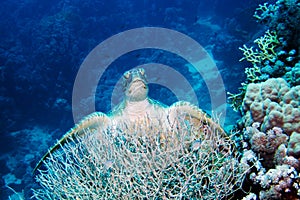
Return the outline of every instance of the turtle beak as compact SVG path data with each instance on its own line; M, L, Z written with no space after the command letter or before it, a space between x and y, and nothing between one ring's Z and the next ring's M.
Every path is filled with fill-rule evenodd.
M140 78L136 78L136 79L132 81L126 91L126 96L132 101L139 101L143 100L147 98L148 91L148 87L145 81L146 80L144 80Z
M145 80L142 79L137 77L137 78L133 80L131 84L139 82L143 83L145 88L146 88L147 84Z
M140 78L136 78L136 79L132 81L129 87L130 88L134 85L135 88L137 89L143 87L145 89L149 88L147 87L147 83L145 82L146 81Z

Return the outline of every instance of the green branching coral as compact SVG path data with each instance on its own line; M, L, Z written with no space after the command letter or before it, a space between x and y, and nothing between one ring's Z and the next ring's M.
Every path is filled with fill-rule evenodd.
M247 83L254 83L260 81L260 77L262 74L260 68L257 66L252 66L254 67L246 68L245 67L245 72L247 76Z
M299 44L300 44L299 36L300 32L299 19L300 21L300 4L299 0L277 0L276 3L270 3L272 4L265 3L257 8L254 15L258 22L267 26L271 30L276 31L279 38L281 38L284 43L284 45L288 50L295 49L299 52L300 50ZM299 57L297 60L298 61Z
M263 61L268 60L274 62L277 57L277 55L274 49L279 45L279 40L278 40L276 32L268 30L267 30L264 36L263 36L253 41L258 45L259 49L257 49L253 50L253 47L248 48L246 45L242 45L244 46L239 48L243 53L244 57L239 60L241 61L246 60L254 65L261 64L259 65L263 64Z
M268 17L274 16L274 13L276 10L277 9L275 5L266 3L265 2L262 6L260 3L258 9L257 7L253 16L259 21L260 21Z
M233 110L237 112L243 110L241 109L243 101L246 91L247 84L243 83L242 82L242 87L239 88L239 92L240 91L238 94L234 94L229 92L227 92L228 98L227 97L229 105L233 108Z
M276 53L274 49L279 45L279 42L278 37L276 32L274 31L267 30L264 36L261 37L255 40L254 39L254 43L256 43L261 50L262 52L261 57L262 55L262 60L274 60L272 59L276 58Z
M228 93L229 96L228 99L230 105L235 111L239 111L241 108L244 96L247 88L247 84L252 83L256 83L262 81L263 79L261 68L264 64L265 61L275 62L277 58L277 54L275 50L279 45L279 41L276 32L271 31L267 30L264 36L260 37L253 41L256 43L259 49L254 49L254 47L249 48L245 45L239 48L243 53L244 57L239 60L241 61L246 60L252 63L253 66L245 69L245 72L247 76L246 81L242 83L242 87L239 89L241 93L236 94Z

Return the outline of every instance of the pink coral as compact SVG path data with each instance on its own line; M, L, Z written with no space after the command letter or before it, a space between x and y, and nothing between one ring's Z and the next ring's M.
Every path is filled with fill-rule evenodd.
M281 165L285 164L294 167L295 169L299 169L300 167L300 162L296 158L292 156L288 156L287 153L287 149L285 145L283 144L281 144L278 148L275 154L274 159L274 160L277 165Z
M288 165L278 165L275 169L271 169L266 173L259 173L258 175L254 174L251 177L252 180L260 185L262 188L259 195L260 199L281 199L282 195L291 192L291 190L297 190L299 187L297 172L294 168Z
M282 133L275 133L274 130L269 130L267 133L259 132L254 133L250 141L252 149L256 152L258 153L265 154L270 154L275 153L280 144L286 144L288 139L288 136Z
M275 163L274 161L274 157L275 153L280 145L285 144L287 144L288 139L288 135L284 134L280 128L276 127L268 131L266 132L268 133L261 132L257 129L252 127L248 127L246 130L250 138L251 149L256 153L262 158L263 158L262 162L264 166L269 167L273 167Z

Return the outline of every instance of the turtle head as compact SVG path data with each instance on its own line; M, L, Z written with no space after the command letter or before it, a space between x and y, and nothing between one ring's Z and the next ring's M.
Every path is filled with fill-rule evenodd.
M142 68L137 68L125 72L123 75L123 87L125 92L126 100L131 101L142 101L146 99L148 95L148 88L145 72L146 71Z

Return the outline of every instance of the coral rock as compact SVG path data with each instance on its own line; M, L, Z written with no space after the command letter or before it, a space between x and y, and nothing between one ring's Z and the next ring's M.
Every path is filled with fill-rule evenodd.
M248 85L243 102L243 107L244 115L242 121L244 123L244 127L250 126L254 122L259 122L262 124L261 131L266 131L271 129L274 127L279 127L283 129L286 134L290 135L293 131L300 132L300 96L299 92L300 90L300 86L296 86L291 88L289 87L287 82L282 78L273 78L261 83L252 83Z

